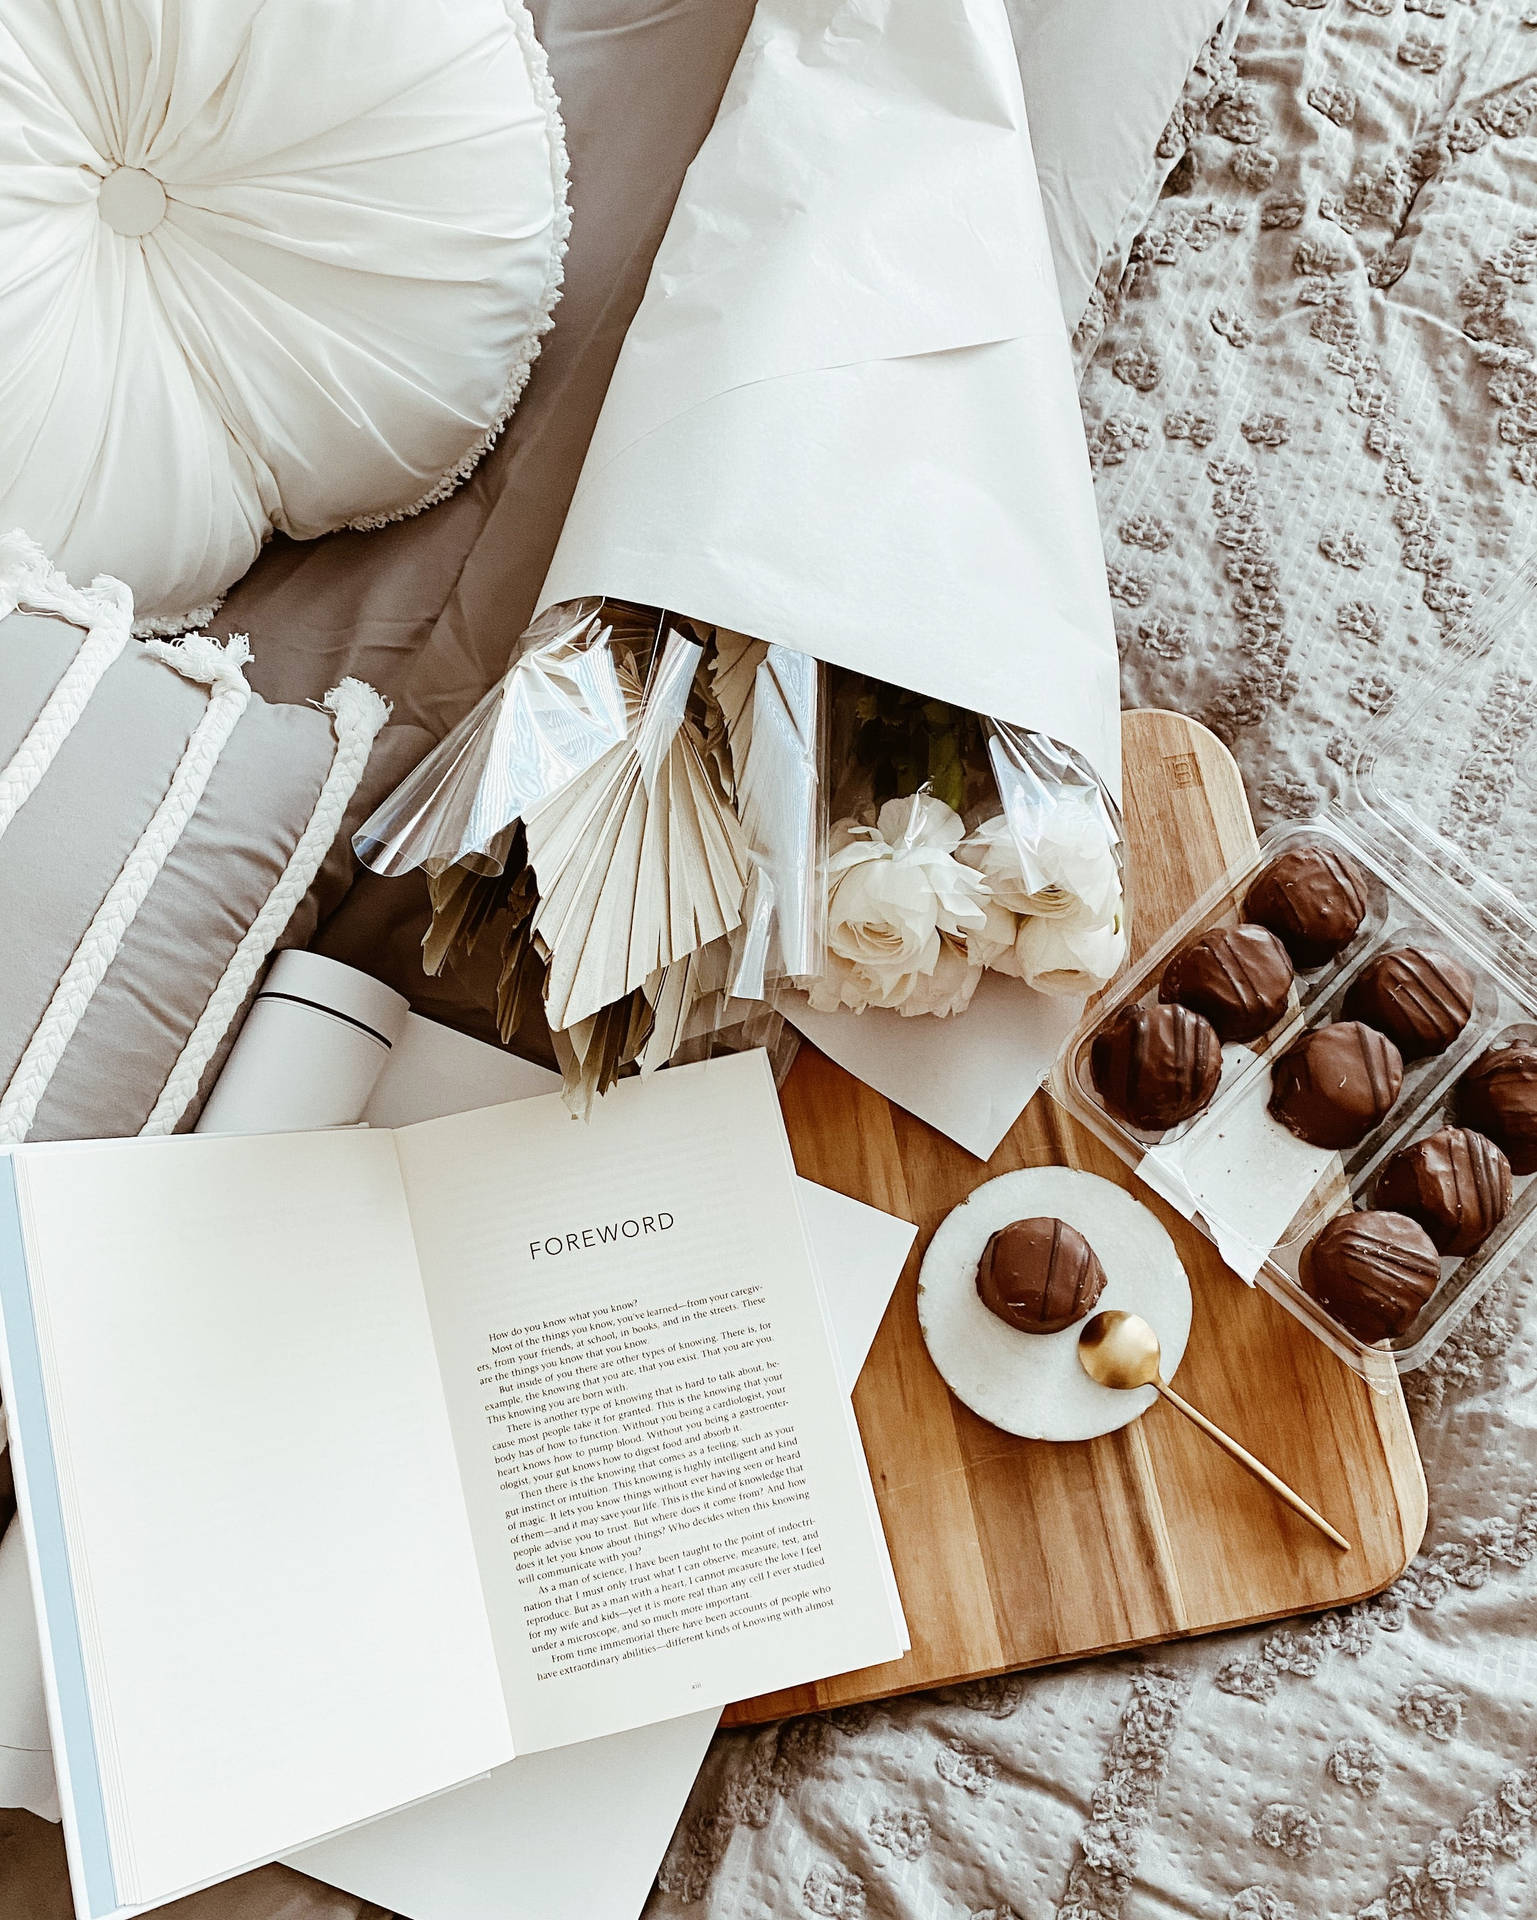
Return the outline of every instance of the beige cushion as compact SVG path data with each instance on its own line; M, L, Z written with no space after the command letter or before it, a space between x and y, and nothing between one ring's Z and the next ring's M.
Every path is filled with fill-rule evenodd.
M313 708L271 705L253 695L213 767L206 789L139 908L52 1073L26 1138L126 1135L142 1128L217 983L281 877L317 804L338 748L331 715ZM0 833L0 1095L10 1080L87 928L164 795L189 740L209 705L209 691L132 640L103 677L36 788ZM85 637L66 619L21 611L0 621L0 769L11 761ZM317 906L307 898L281 935L287 944L301 943L314 929Z

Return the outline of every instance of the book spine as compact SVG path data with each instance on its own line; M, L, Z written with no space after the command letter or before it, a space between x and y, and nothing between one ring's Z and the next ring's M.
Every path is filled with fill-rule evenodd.
M107 1817L60 1492L53 1435L49 1418L14 1155L2 1155L0 1165L0 1371L11 1436L16 1489L31 1558L34 1599L47 1665L52 1671L51 1704L56 1771L71 1850L78 1908L92 1916L110 1916L120 1905L108 1834Z

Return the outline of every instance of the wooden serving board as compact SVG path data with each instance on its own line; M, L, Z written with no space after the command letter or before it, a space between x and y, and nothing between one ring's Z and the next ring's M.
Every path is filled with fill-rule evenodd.
M1389 1585L1417 1550L1426 1522L1426 1485L1396 1375L1369 1386L1268 1297L1237 1280L1204 1237L1137 1182L1121 1160L1040 1093L986 1166L846 1073L806 1045L784 1086L783 1108L800 1173L918 1223L919 1237L853 1396L914 1645L902 1660L741 1703L727 1710L728 1723L749 1723L1349 1602ZM1017 1440L982 1421L952 1397L927 1356L915 1313L920 1256L939 1220L986 1177L1047 1162L1089 1169L1135 1192L1168 1226L1191 1277L1195 1319L1177 1384L1183 1393L1293 1484L1355 1543L1343 1554L1303 1524L1164 1402L1118 1433L1083 1444ZM1133 945L1144 952L1256 838L1235 761L1213 734L1178 714L1143 710L1123 719Z

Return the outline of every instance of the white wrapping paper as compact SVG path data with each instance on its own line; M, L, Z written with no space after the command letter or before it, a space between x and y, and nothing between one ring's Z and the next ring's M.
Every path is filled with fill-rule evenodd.
M541 598L541 606L590 594L626 597L735 629L1048 734L1081 750L1119 798L1117 655L1086 451L1003 0L761 0L714 125L689 172L614 374Z
M1012 43L1002 0L761 0L714 125L689 172L614 374L540 603L604 594L667 607L1043 732L1081 751L1120 800L1117 654L1088 462ZM1005 981L954 1022L786 1012L817 1044L866 1081L986 1158L1039 1084L1081 1009Z

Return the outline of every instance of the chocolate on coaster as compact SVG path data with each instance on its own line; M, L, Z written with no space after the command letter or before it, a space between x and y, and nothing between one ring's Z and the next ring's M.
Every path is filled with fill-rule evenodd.
M1087 1317L1105 1288L1105 1273L1093 1249L1079 1231L1056 1217L1038 1217L1012 1222L990 1235L977 1270L978 1295L993 1314L1023 1333L1046 1334L1056 1332Z
M918 1284L918 1315L931 1358L954 1395L982 1419L1007 1432L1034 1439L1083 1440L1124 1427L1155 1401L1155 1388L1119 1392L1091 1381L1078 1361L1077 1339L1088 1311L1117 1308L1138 1314L1152 1325L1160 1341L1166 1379L1182 1360L1191 1322L1191 1289L1173 1242L1154 1214L1119 1186L1086 1172L1053 1166L1024 1169L986 1181L940 1223L924 1256ZM1103 1271L1104 1286L1088 1304L1075 1283L1075 1303L1084 1310L1057 1332L1025 1332L985 1303L978 1278L990 1245L1009 1244L1010 1229L1039 1223L1064 1225ZM1031 1264L1028 1290L1034 1303L1041 1268ZM1050 1237L1028 1235L1038 1254ZM1073 1252L1073 1273L1087 1272Z

